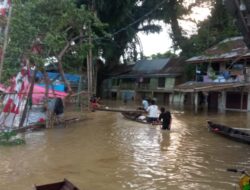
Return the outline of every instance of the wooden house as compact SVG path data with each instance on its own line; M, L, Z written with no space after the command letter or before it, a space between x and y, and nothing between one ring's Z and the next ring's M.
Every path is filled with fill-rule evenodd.
M183 83L184 61L179 58L165 58L167 59L141 60L130 67L130 69L123 73L116 76L111 77L106 83L106 92L109 91L107 94L118 99L136 99L140 100L144 96L153 98L156 98L159 103L169 104L172 99L172 95L174 90L175 85Z
M227 110L250 111L250 52L242 38L244 37L235 37L226 39L214 46L206 50L203 55L193 57L185 61L188 63L196 65L196 80L187 82L176 87L174 91L185 98L183 104L190 104L194 105L196 109L203 107L211 108L223 111Z

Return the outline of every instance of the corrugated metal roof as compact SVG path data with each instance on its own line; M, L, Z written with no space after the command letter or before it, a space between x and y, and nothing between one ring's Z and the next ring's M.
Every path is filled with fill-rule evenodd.
M135 65L133 65L131 71L129 72L124 72L119 74L113 77L124 78L130 78L147 77L174 77L182 75L184 71L184 60L181 58L167 58L165 59L143 60L137 61Z
M141 60L137 62L136 63L132 70L132 71L136 72L151 73L155 72L159 72L166 66L170 59L168 58L166 59L162 59L146 60Z
M225 89L242 87L246 86L250 86L250 83L248 82L228 82L220 83L212 82L206 83L202 82L190 81L183 84L176 86L174 90L178 92L199 92L204 91L202 92L211 91L220 91Z
M207 61L213 61L226 60L234 58L241 56L241 57L245 57L250 56L250 52L247 47L244 41L242 36L238 36L240 37L235 37L226 39L222 41L213 47L206 50L203 55L193 57L185 61L190 62L195 62L197 63Z

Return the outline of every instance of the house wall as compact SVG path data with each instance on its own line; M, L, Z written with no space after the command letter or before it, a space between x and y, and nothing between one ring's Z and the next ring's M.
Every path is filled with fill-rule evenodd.
M173 89L175 85L175 78L166 78L165 81L165 88L168 89Z
M141 100L141 98L145 96L147 97L156 98L158 103L160 104L164 104L169 105L172 101L172 95L176 80L174 77L165 77L165 83L164 87L159 87L158 84L159 77L153 77L149 79L148 84L145 79L145 81L140 83L136 82L136 78L130 79L119 79L119 83L117 78L107 79L103 82L103 86L102 95L103 98L113 98L122 100L126 97L130 99ZM174 95L174 101L178 103L184 100L184 95L182 98L178 95Z
M248 76L248 68L250 64L249 58L244 58L232 63L232 61L216 62L211 61L210 63L206 62L202 62L197 64L197 69L203 72L196 72L196 79L203 79L198 82L235 82L235 83L239 82L241 83L248 82L247 79L250 78L250 73ZM250 100L249 90L245 90L243 98L242 98L240 89L238 88L227 90L221 90L223 91L218 90L215 92L209 92L210 96L208 96L208 108L212 107L213 108L217 107L220 111L231 110L246 111L250 111L250 104L249 100ZM215 80L213 80L208 76L209 72L208 71L209 65L214 69L215 73ZM228 78L226 76L227 72L230 74ZM242 108L241 106L242 103Z
M103 81L102 85L102 89L101 94L102 98L112 98L112 79L107 79ZM115 87L114 88L113 92L117 93L115 92L117 91Z
M130 90L134 90L136 86L136 81L133 77L133 79L121 79L119 85L119 87L118 88L123 90L127 90L125 89Z
M140 96L145 95L145 92L147 92L147 97L149 97L157 99L157 103L161 104L168 105L172 102L172 98L171 94L172 94L175 83L175 78L171 77L165 77L165 82L164 87L159 87L158 83L159 77L152 77L154 78L150 78L150 81L148 89L143 89L143 91L140 90L142 89L137 89L137 97Z
M224 91L222 91L218 97L218 107L219 111L224 112L226 108L226 92Z
M149 86L151 90L156 89L157 89L158 85L158 78L151 78L150 81L150 86Z
M220 94L219 92L209 92L207 99L208 109L217 110L218 110L219 106L218 101Z
M172 90L174 88L175 84L175 78L171 78L167 77L165 79L165 85L164 89L163 87L158 87L158 79L160 78L156 77L153 77L155 78L150 78L150 81L148 90L158 90L156 89L162 90L160 89L165 90Z
M154 93L154 98L158 99L157 100L156 104L157 103L159 103L164 104L165 102L164 97L164 93Z
M248 93L244 92L242 97L240 92L234 92L230 91L226 93L226 109L236 109L241 110L239 109L246 110L247 110ZM241 100L242 102L242 109L241 106ZM243 101L242 99L243 97Z
M159 78L157 77L158 78L154 77L156 78L151 78L150 81L150 86L149 86L151 90L161 89L170 90L174 88L175 82L175 78L165 77L165 87L163 88L164 87L160 87L159 88L158 83Z
M204 67L207 65L208 65L206 69L204 71L204 68L199 70L201 72L197 73L196 74L196 80L202 82L226 82L239 81L243 81L245 80L244 71L245 67L247 67L248 66L246 61L244 60L238 60L237 62L232 64L231 62L213 62L209 64L207 63L201 63L196 66L200 68L203 67ZM229 74L229 78L225 78L225 72L228 72ZM211 75L211 67L213 70L214 75L212 78Z
M123 90L119 91L119 93L117 99L118 97L118 99L130 101L134 100L135 96L135 91L133 90Z
M172 93L174 94L170 94L169 99L169 101L172 103L170 104L179 105L183 106L184 105L184 101L185 95L182 93Z

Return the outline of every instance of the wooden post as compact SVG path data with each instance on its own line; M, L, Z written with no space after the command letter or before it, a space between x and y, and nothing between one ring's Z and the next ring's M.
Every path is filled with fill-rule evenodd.
M194 101L195 107L195 111L197 114L198 110L198 92L195 92L195 103Z
M205 101L204 99L205 102L205 107L207 111L208 109L208 93L205 93L204 96Z
M241 90L241 99L240 106L241 112L243 108L243 104L244 94L244 87L242 87Z
M78 93L82 90L82 76L80 76L80 78L78 86ZM76 101L77 107L81 107L80 95L79 93L76 98L78 100Z
M180 91L179 94L179 106L181 106L182 93Z
M191 92L191 104L193 110L194 108L194 92Z
M171 105L174 105L174 101L175 91L173 91L171 99Z
M90 101L89 101L93 94L93 65L92 67L93 62L92 47L92 32L90 24L88 27L88 41L90 48L89 46L89 51L87 57L87 69L88 85L88 98L89 100L88 99L89 109L90 107ZM90 8L93 12L93 1L92 4Z
M92 39L91 28L89 28L89 43L90 47L89 52L89 73L90 81L89 79L90 89L90 94L92 97L93 89L93 61L92 46Z

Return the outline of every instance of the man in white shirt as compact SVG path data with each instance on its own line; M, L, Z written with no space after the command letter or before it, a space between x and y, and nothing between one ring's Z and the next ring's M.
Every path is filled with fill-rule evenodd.
M157 105L155 105L155 101L152 101L151 105L147 108L148 115L147 117L147 121L151 123L156 122L158 120L159 114L159 110Z

